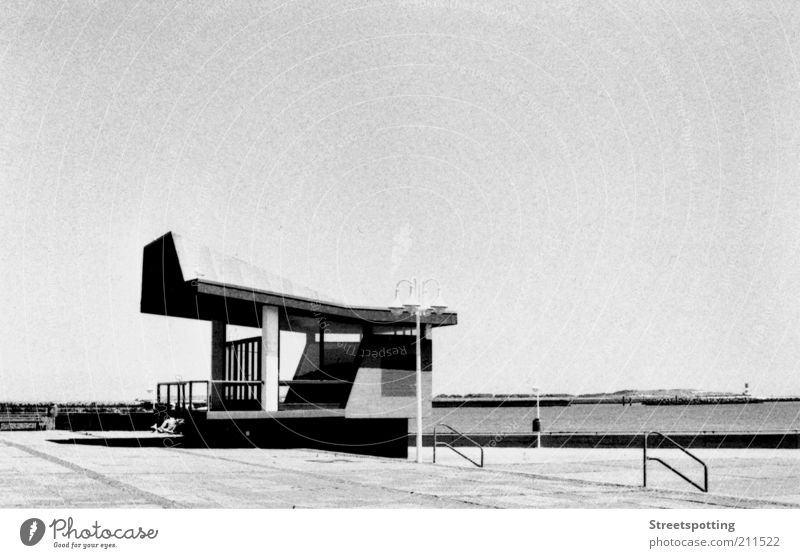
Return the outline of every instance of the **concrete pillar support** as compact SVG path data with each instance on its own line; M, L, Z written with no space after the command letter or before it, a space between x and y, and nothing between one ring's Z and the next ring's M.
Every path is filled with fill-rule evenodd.
M319 369L324 371L325 363L325 328L320 325L319 334L319 352L318 356L319 362Z
M262 410L270 412L278 411L279 393L279 316L277 307L265 305L262 308L262 348L261 352L263 381L262 398Z
M219 321L211 321L211 380L221 381L226 379L225 360L226 362L226 323ZM212 383L210 389L210 400L209 402L210 410L218 410L222 408L222 402L221 395L223 386Z

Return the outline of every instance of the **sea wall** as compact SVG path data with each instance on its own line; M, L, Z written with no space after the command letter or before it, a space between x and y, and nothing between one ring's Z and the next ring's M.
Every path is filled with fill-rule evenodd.
M738 432L666 433L677 443L688 448L725 448L746 449L750 448L773 449L800 449L800 432L794 432L768 433ZM642 448L644 433L560 432L543 432L541 436L542 447L553 448ZM467 436L484 447L519 448L537 447L537 435L527 433L504 433L492 434L480 433ZM456 435L440 434L437 440L459 447L468 447L472 445L470 441ZM654 448L671 446L658 436L651 436L648 442L648 447ZM424 434L423 439L424 446L432 446L434 442L433 434ZM409 435L409 445L413 446L415 442L415 435Z

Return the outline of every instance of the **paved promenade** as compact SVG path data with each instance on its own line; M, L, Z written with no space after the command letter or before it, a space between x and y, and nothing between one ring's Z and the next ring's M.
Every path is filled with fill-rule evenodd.
M762 456L747 453L764 450L735 450L735 455L717 457L717 481L732 471L729 462L743 461L742 474L760 478L761 489L736 493L737 484L713 484L715 472L712 462L712 494L686 489L661 473L652 473L653 486L666 488L643 489L637 485L641 472L641 455L628 450L487 450L485 470L463 465L456 455L441 455L445 463L437 465L308 450L220 449L188 449L168 446L175 442L142 433L139 441L130 439L132 433L79 433L48 431L42 432L0 432L0 507L39 507L292 508L368 507L389 508L579 508L800 507L798 476L800 461L790 449L778 460L774 451Z

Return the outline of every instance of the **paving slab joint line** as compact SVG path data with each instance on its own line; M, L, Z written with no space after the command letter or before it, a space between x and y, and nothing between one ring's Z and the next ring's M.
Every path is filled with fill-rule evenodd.
M511 470L500 470L487 467L474 469L462 466L437 463L419 463L378 456L353 454L339 451L319 450L307 448L298 448L299 452L314 454L321 453L352 458L363 458L385 463L398 464L405 464L420 467L441 467L465 472L474 471L481 471L495 474L500 473L557 482L563 482L580 486L602 486L621 489L627 492L644 496L662 497L666 499L696 503L712 506L742 508L747 506L756 507L762 507L767 506L794 509L800 507L791 503L720 494L708 494L706 500L698 499L699 494L693 492L662 488L647 488L634 485L604 481L595 481Z
M302 448L296 448L296 452L312 455L322 454L345 457L357 460L366 460L395 465L404 465L416 468L441 467L454 471L469 473L474 472L499 476L505 475L518 476L568 484L576 486L605 486L619 489L626 493L645 496L651 495L675 501L697 503L709 506L740 507L715 501L695 500L692 493L664 489L652 489L617 483L566 478L530 473L483 468L484 469L472 469L462 466L428 463L419 463L377 456L354 454L344 452ZM372 487L376 486L324 474L303 472L265 464L257 464L231 458L198 454L192 454L212 459L221 459L237 463L262 467L288 472L295 472L341 483ZM461 498L445 497L438 494L399 489L378 485L382 489L464 503L476 506L494 508L502 508L502 506L493 505ZM771 502L760 502L764 504L775 505L782 507L791 507L781 503ZM169 449L176 451L187 451L191 449L174 447ZM575 496L575 493L564 491L563 496ZM714 497L717 501L720 497Z
M308 476L324 480L331 481L346 485L354 485L372 489L377 488L390 492L397 492L405 495L432 498L437 500L457 502L476 507L487 508L501 508L498 506L475 502L470 500L454 497L443 496L439 494L396 488L379 484L369 484L320 473L316 473L261 463L255 463L228 457L216 456L209 456L194 452L192 448L171 447L166 450L184 453L209 459L220 460L279 471ZM362 455L336 452L340 455L358 458ZM374 456L368 456L382 461L392 463L396 463L388 458L381 458ZM307 450L303 451L318 453L322 452L329 453L324 450Z
M140 489L134 486L111 478L92 470L78 465L71 462L14 442L11 442L6 439L0 439L1 443L27 453L31 455L58 465L79 473L93 480L132 494L160 507L169 509L190 507L181 503Z
M606 481L597 481L512 470L501 470L484 467L483 470L495 473L499 472L543 480L564 482L584 486L603 486L624 489L628 492L645 495L651 494L658 497L711 505L731 507L730 500L754 507L765 506L777 507L794 509L800 506L790 503L724 494L706 494L708 500L697 500L701 493L674 489L643 487L636 485L617 483ZM471 470L462 466L436 463L435 466L463 470ZM732 507L746 507L743 505L734 505Z

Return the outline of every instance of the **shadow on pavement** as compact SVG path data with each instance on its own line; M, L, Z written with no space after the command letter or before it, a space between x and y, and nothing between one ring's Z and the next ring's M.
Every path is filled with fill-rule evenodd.
M79 437L63 439L49 439L48 442L59 444L65 444L114 447L178 447L183 446L183 437L179 435L174 436L151 436L109 437L95 436Z

